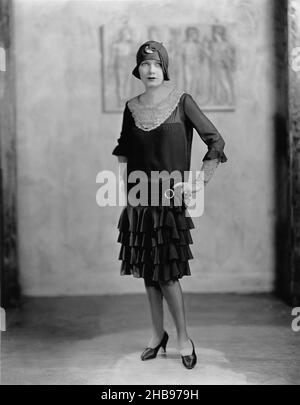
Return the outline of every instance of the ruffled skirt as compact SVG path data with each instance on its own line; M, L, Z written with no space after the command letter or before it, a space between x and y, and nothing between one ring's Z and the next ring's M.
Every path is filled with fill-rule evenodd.
M143 278L150 281L165 281L177 279L191 274L188 260L194 258L189 246L193 241L190 233L190 229L195 228L194 224L190 216L186 216L186 208L184 205L178 206L135 206L127 205L122 211L118 223L119 234L118 241L121 245L120 251L118 259L122 261L120 271L121 275L132 275L138 278Z

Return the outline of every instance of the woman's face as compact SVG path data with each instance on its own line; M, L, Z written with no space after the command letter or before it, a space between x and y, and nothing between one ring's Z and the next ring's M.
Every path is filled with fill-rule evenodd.
M149 59L151 60L146 60L142 62L139 66L139 72L141 80L145 86L146 87L156 87L160 86L163 82L164 81L164 77L161 62L154 60Z

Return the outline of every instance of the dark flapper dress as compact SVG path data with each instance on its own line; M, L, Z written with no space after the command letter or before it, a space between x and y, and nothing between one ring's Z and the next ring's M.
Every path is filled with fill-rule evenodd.
M113 151L113 155L127 157L127 175L136 170L142 170L150 180L152 171L165 171L169 173L176 171L182 173L190 171L190 166L193 131L195 129L209 149L202 160L218 159L222 163L228 161L223 151L225 144L223 138L211 122L203 113L190 95L173 89L165 100L154 106L148 106L141 102L138 95L127 102L124 110L122 129L118 144ZM150 196L151 192L149 187L149 199L147 204L133 206L127 199L127 204L122 210L118 223L119 234L118 241L121 245L119 256L121 263L120 275L132 275L139 278L143 278L151 282L174 280L187 275L191 275L189 261L193 256L189 245L193 243L190 232L194 225L192 218L188 215L185 204L175 205L171 197L169 206L160 204L152 206ZM127 183L127 193L131 190L132 184ZM182 182L187 178L182 177Z

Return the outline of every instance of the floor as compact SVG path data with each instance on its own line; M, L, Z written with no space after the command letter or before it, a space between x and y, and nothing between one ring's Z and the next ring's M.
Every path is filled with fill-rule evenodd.
M50 384L54 385L93 384L149 384L231 384L300 384L300 332L294 332L291 327L292 317L290 307L268 294L250 295L226 294L185 294L185 302L189 334L195 343L198 360L196 367L190 371L184 368L176 348L175 330L169 313L166 306L165 327L170 336L166 354L159 353L156 359L143 362L138 358L149 338L150 328L150 316L145 295L135 295L47 298L25 298L21 309L7 312L7 330L1 334L1 384Z

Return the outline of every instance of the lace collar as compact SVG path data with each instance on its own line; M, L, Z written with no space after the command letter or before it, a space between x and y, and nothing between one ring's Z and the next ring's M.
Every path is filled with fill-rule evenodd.
M183 93L174 88L165 99L154 105L147 105L143 103L139 100L139 96L136 96L128 101L128 107L131 112L137 127L145 131L150 131L160 126L171 114L177 106L181 97Z

